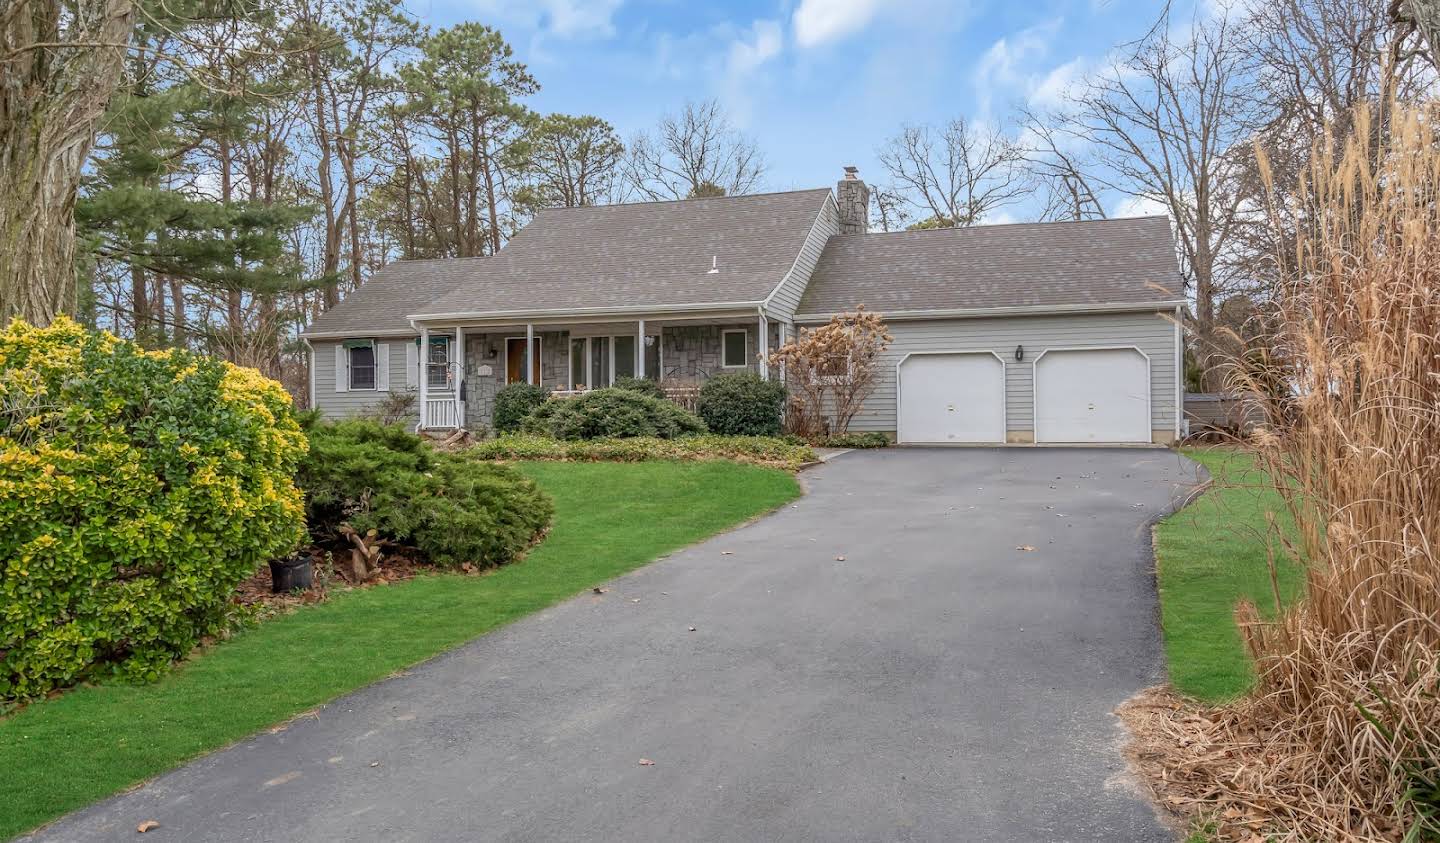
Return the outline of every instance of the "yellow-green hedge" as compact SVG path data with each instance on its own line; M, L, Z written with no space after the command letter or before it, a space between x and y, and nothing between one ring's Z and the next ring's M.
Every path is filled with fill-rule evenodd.
M228 599L236 585L267 560L292 550L304 535L303 501L291 478L307 447L285 390L258 372L183 351L146 351L106 333L90 332L63 318L44 330L16 321L0 333L0 698L23 699L102 673L151 680L226 621Z

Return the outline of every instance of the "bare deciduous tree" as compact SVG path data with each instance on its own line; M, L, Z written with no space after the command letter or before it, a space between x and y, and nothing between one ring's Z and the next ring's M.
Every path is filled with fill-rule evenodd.
M1057 129L1096 150L1100 165L1095 179L1103 186L1137 199L1157 202L1166 209L1175 227L1183 277L1194 298L1194 333L1201 356L1207 359L1217 351L1215 325L1217 308L1231 282L1223 257L1236 239L1250 210L1242 205L1244 193L1237 188L1238 176L1252 155L1250 139L1254 123L1249 96L1244 95L1248 61L1233 20L1222 13L1217 19L1196 22L1173 36L1168 13L1105 72L1094 76L1072 96L1074 109L1061 116ZM1218 386L1218 370L1210 375L1210 386Z
M1088 147L1074 148L1058 135L1053 116L1022 109L1026 129L1022 146L1025 165L1035 185L1042 193L1043 206L1038 218L1045 221L1103 219L1107 216L1092 171L1092 163L1088 159Z
M888 140L876 153L892 181L891 190L926 218L921 224L933 227L963 227L977 224L988 214L1014 202L1027 191L1022 164L1022 150L996 126L977 127L960 117L938 128L926 125L904 127L898 135Z
M123 65L135 10L132 0L9 0L0 11L0 325L17 315L37 324L47 324L60 312L73 309L76 299L74 208L84 166L94 141L97 125L123 77Z
M640 133L631 140L624 164L626 185L635 195L648 200L665 200L707 195L738 195L754 192L764 174L765 165L754 140L733 127L717 100L687 103L680 115L664 115L653 133Z

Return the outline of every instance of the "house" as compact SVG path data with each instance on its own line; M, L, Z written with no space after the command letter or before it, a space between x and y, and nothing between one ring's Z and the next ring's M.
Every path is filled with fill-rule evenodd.
M905 443L1167 443L1176 440L1181 423L1182 296L1171 230L1165 217L1003 225L893 233L867 233L869 189L850 167L835 189L543 210L494 257L394 262L308 328L312 404L333 417L361 412L390 391L414 391L419 429L487 428L495 394L504 384L526 380L565 394L600 387L629 374L692 385L721 372L751 371L775 378L763 358L798 331L862 304L883 315L894 338L882 364L880 381L851 430L882 431Z

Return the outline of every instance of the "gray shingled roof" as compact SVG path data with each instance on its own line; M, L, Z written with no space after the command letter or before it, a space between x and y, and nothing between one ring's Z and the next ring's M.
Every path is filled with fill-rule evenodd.
M743 196L543 210L471 279L465 278L447 294L413 310L412 314L484 313L671 306L763 302L791 268L830 191L822 189ZM719 272L711 274L712 256L718 261Z
M1158 302L1181 299L1175 247L1167 218L1158 216L1108 220L980 226L969 228L836 236L828 242L797 312L801 314L831 314L865 304L871 311L888 312L1006 307L1075 306Z
M304 335L340 333L358 336L374 333L413 331L407 316L450 292L463 283L482 284L488 257L400 261L394 262L375 272L367 283L352 292L338 304L315 319L305 330Z

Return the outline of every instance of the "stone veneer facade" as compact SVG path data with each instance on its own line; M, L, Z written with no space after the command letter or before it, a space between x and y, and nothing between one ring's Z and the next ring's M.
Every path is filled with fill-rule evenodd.
M720 325L666 326L661 331L661 364L662 382L699 383L716 374L743 371L758 371L757 325L752 322ZM511 332L488 334L467 332L465 336L466 428L491 430L494 397L506 382L505 340L515 336ZM536 331L541 341L541 386L557 390L568 389L569 380L569 331ZM742 368L725 368L721 364L723 330L742 329L747 330L748 364ZM778 348L778 326L772 323L770 331L770 349Z

